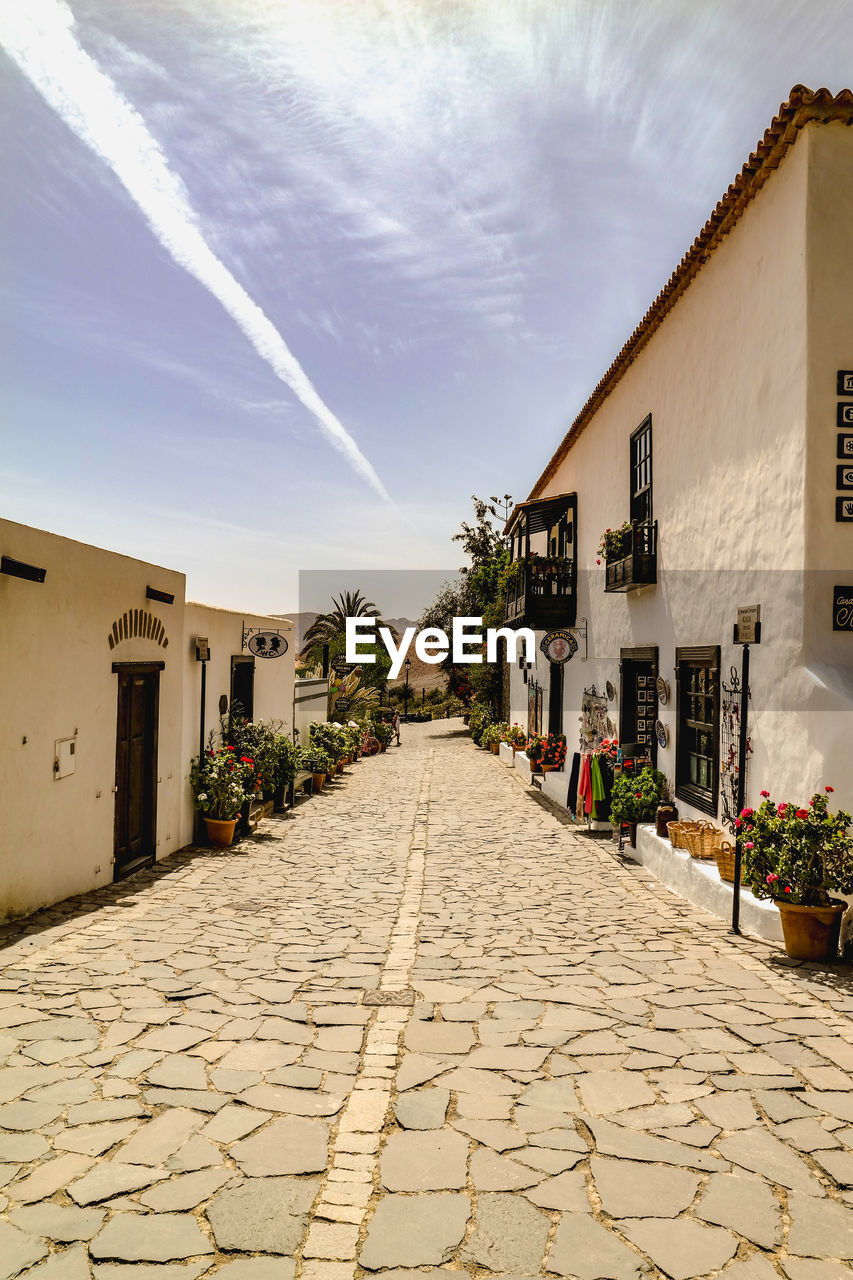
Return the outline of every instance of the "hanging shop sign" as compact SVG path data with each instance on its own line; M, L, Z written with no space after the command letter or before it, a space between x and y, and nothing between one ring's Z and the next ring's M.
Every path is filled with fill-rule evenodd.
M658 719L655 723L655 733L658 744L662 750L667 747L669 739L669 732L667 727L662 720Z
M540 643L540 650L548 659L552 663L561 665L569 661L578 650L578 642L569 631L560 630L548 632Z
M751 606L738 608L734 639L734 643L745 644L759 643L761 631L760 620L760 605Z
M244 632L243 647L248 649L254 656L264 659L272 659L282 657L288 650L288 641L281 631L255 628L246 628Z
M848 586L834 586L833 591L833 631L853 632L853 585Z
M338 676L343 677L347 676L355 670L357 664L347 662L341 657L336 657L331 660L331 667Z
M336 713L339 712L344 715L349 710L350 704L350 699L343 697L336 698L334 705L334 709Z
M659 705L665 705L669 702L670 688L669 684L663 676L659 675L656 680L656 688Z

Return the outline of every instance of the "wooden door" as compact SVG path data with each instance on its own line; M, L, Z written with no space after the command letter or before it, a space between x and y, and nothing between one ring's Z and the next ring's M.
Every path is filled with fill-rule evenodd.
M113 669L118 673L117 707L114 875L118 879L154 859L156 844L157 756L159 687L159 666L117 666Z

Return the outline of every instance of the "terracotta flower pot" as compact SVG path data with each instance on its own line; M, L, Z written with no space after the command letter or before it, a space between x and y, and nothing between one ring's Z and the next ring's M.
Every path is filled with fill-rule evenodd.
M225 848L231 846L238 819L224 820L217 820L205 815L204 820L208 839L213 846Z
M492 754L497 755L499 754L500 746L500 742L491 742L490 747Z
M847 909L847 903L834 901L823 907L814 907L778 902L782 925L786 952L791 958L816 961L833 961L837 956L841 919Z
M326 780L326 774L321 772L312 774L313 782L313 789L318 792L322 790Z
M555 770L557 766L551 764L547 764L543 763L541 767L542 772L545 773Z
M343 760L339 760L336 764L335 769L335 774L342 774L344 769L344 764Z

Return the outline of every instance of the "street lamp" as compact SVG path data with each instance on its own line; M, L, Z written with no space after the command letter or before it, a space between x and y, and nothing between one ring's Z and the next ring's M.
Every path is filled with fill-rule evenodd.
M406 674L406 679L404 691L404 718L407 723L408 721L408 710L409 688L409 678L411 662L410 658L406 658L404 663Z

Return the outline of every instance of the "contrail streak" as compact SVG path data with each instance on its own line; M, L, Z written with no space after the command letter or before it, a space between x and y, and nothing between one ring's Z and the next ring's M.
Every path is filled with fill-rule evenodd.
M40 94L80 139L108 164L142 212L154 234L178 264L199 281L220 303L264 360L313 415L324 434L383 499L392 501L374 468L333 412L329 409L271 321L208 246L181 179L171 171L165 155L140 116L77 41L73 32L74 16L63 0L21 0L0 8L0 42Z

